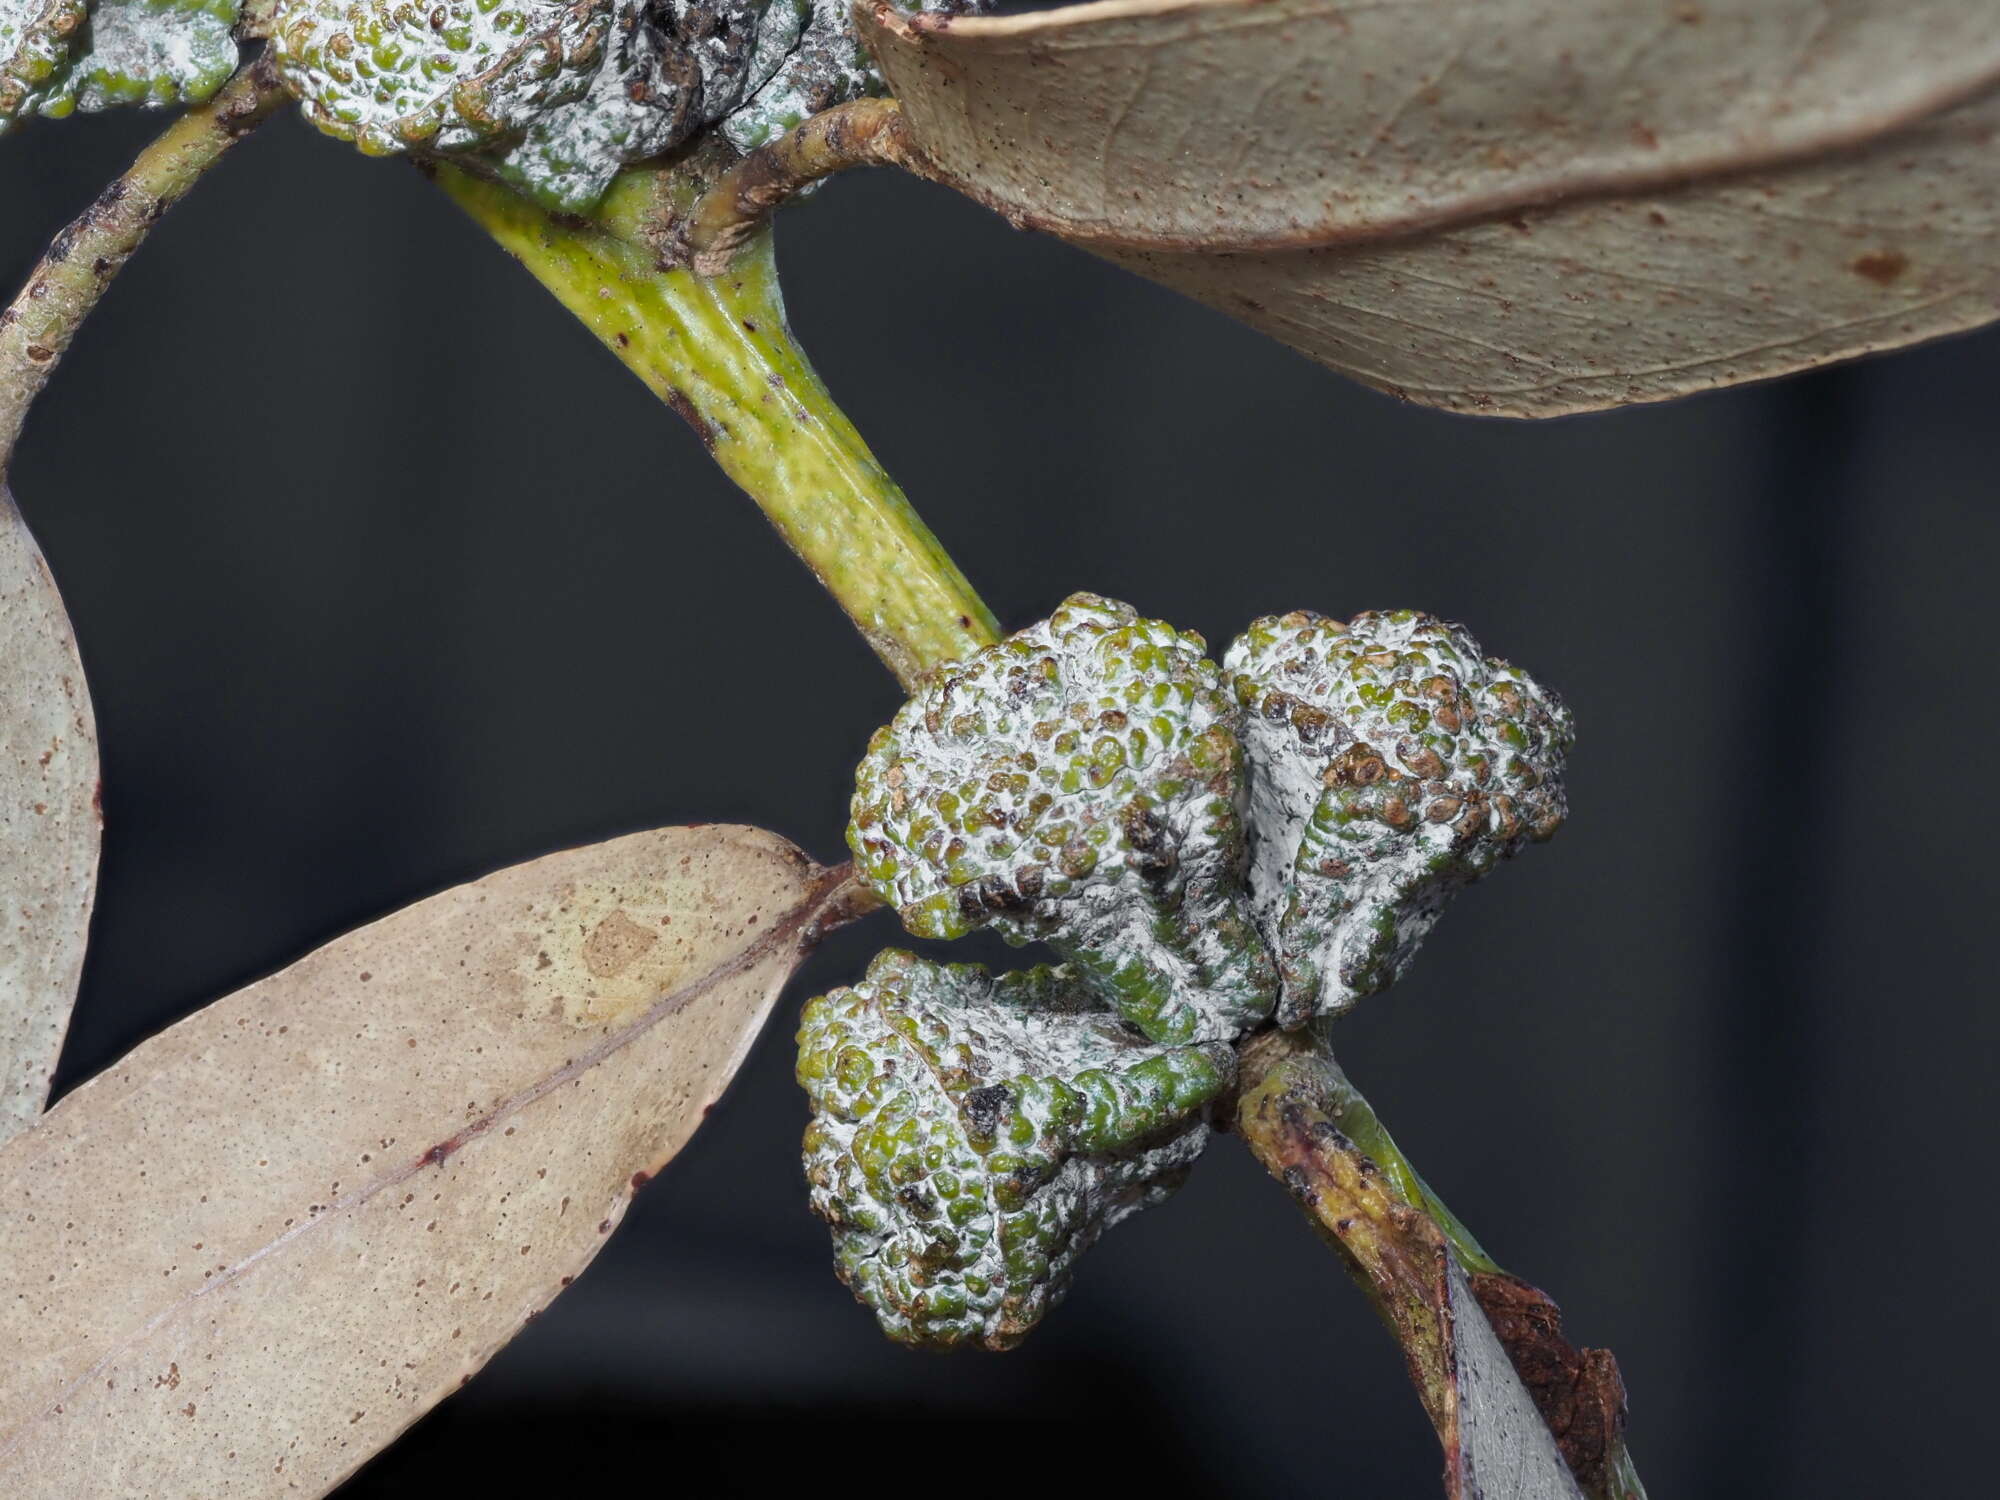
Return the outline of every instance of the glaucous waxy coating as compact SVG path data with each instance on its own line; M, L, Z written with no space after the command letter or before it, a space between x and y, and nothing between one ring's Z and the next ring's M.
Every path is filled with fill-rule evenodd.
M559 111L584 99L609 61L616 8L612 0L578 0L550 5L537 0L279 0L271 43L279 72L315 127L379 156L419 148L448 151L509 147Z
M1454 892L1527 844L1550 838L1567 813L1561 769L1572 740L1571 718L1558 699L1516 668L1488 656L1463 628L1415 611L1363 613L1347 624L1305 611L1258 620L1229 648L1224 664L1244 713L1241 733L1252 767L1250 893L1260 926L1275 948L1283 980L1278 1021L1288 1027L1340 1012L1398 977Z
M415 151L479 153L504 178L554 210L583 213L597 203L620 168L664 153L712 126L745 151L828 106L883 90L878 74L860 47L845 0L569 0L278 0L273 45L281 75L318 128L376 154ZM961 0L946 0L928 10L963 11Z
M1106 1228L1172 1193L1207 1142L1206 1107L1233 1081L1234 1055L1224 1043L1165 1048L1145 1042L1102 1008L1073 973L1045 968L994 978L978 966L933 964L901 950L878 955L862 982L810 1000L801 1018L797 1075L814 1108L804 1145L812 1207L832 1228L839 1274L892 1338L917 1345L1011 1347L1064 1295L1076 1260Z
M1277 975L1243 897L1243 757L1234 729L1238 712L1200 638L1095 595L1077 594L1051 617L935 672L873 740L857 775L848 840L859 872L918 936L952 939L989 923L1012 942L1047 941L1088 976L1125 1018L1158 1043L1231 1040L1271 1012Z
M774 0L768 16L784 18L784 25L797 24L789 33L767 20L771 35L786 37L782 51L768 49L772 65L768 72L753 68L754 82L744 90L744 104L721 122L722 133L740 151L748 152L789 131L811 115L840 103L886 92L881 79L855 32L849 7L826 0ZM949 0L901 8L949 15L988 6Z
M215 92L237 67L239 48L232 32L241 8L237 0L35 0L0 0L0 133L17 117L32 112L55 118L121 104L169 105L203 100Z
M0 132L19 115L39 105L63 70L88 15L85 0L0 0Z

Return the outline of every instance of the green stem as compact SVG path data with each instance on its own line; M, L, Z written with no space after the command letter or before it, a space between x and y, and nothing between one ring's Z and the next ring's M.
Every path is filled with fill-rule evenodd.
M272 113L284 96L272 71L262 59L239 71L211 100L187 111L142 152L131 167L57 237L13 304L0 314L0 476L4 472L27 415L84 318L160 218L235 144Z
M723 275L711 279L661 265L639 231L637 219L653 188L639 173L622 182L595 223L553 217L510 189L447 167L437 172L444 189L695 430L725 472L753 498L907 689L941 661L958 658L998 638L995 619L837 406L793 340L783 311L768 231L753 237Z
M1242 1047L1240 1090L1230 1125L1261 1163L1290 1190L1395 1335L1447 1455L1447 1494L1455 1498L1476 1493L1466 1472L1465 1390L1457 1331L1465 1316L1484 1316L1555 1439L1563 1459L1589 1500L1646 1500L1624 1440L1625 1392L1615 1361L1606 1350L1577 1350L1563 1334L1560 1310L1545 1294L1501 1269L1421 1178L1323 1041L1311 1033L1266 1032ZM1466 1277L1456 1284L1445 1267L1455 1261ZM1469 1290L1474 1307L1464 1306L1453 1285Z
M1440 1229L1467 1271L1494 1273L1503 1271L1469 1230L1427 1184L1406 1155L1402 1152L1368 1101L1333 1061L1330 1052L1321 1051L1324 1061L1323 1088L1327 1113L1346 1137L1383 1171L1402 1200L1421 1209Z

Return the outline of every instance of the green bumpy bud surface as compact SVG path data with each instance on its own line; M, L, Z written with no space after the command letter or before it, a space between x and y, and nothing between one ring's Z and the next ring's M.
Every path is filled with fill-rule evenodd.
M553 210L583 213L596 204L622 166L663 154L710 126L745 151L823 108L883 89L859 44L845 0L571 0L278 0L272 45L281 75L315 126L375 154L417 151L481 153L498 174ZM955 14L967 6L948 0L932 8Z
M1078 593L1046 620L935 672L872 742L857 775L848 840L859 872L918 936L953 939L988 923L1013 942L1046 940L1096 983L1125 1018L1158 1043L1230 1040L1271 1012L1277 975L1243 895L1243 758L1233 726L1238 714L1201 639L1098 596Z
M1232 645L1224 660L1245 715L1241 732L1252 768L1250 892L1260 925L1275 947L1283 981L1278 1020L1287 1027L1343 1011L1397 979L1455 891L1530 842L1550 838L1567 813L1561 768L1573 737L1570 715L1557 698L1516 668L1488 656L1463 628L1415 611L1363 613L1347 624L1304 611L1258 620Z
M280 0L271 39L279 73L315 126L372 154L386 155L419 147L449 151L511 146L554 113L585 98L609 59L614 12L613 0L580 0L556 5L524 0Z
M1173 1192L1207 1142L1206 1108L1233 1080L1234 1056L1223 1043L1166 1048L1143 1042L1098 1005L1076 975L1046 968L994 978L978 966L933 964L898 949L880 954L861 983L810 1000L801 1019L797 1076L815 1111L804 1140L812 1207L832 1228L839 1274L895 1340L937 1348L977 1343L998 1350L1015 1345L1065 1293L1076 1260L1105 1229Z
M18 116L32 112L59 118L79 109L93 111L119 104L169 105L203 100L215 92L236 68L239 51L233 32L241 8L237 0L59 0L0 0L0 132Z
M16 117L38 106L70 57L88 14L84 0L0 0L0 132Z

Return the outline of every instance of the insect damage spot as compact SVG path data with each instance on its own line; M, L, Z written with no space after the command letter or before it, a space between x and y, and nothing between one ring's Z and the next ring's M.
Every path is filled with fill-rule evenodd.
M600 978L614 977L628 968L658 942L657 935L638 925L623 909L612 912L597 925L583 945L583 955L586 966L592 974Z
M580 1028L624 1024L670 991L683 975L691 943L700 937L699 927L684 932L669 920L678 914L641 883L599 890L569 892L539 929L530 922L511 976L521 986L527 1010Z

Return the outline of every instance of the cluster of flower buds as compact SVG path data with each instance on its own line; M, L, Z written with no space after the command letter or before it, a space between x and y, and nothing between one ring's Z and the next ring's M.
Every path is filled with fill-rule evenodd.
M1073 595L1049 619L936 671L872 742L857 775L848 837L858 872L918 936L949 939L989 926L1016 943L1046 942L1065 967L1000 978L892 953L858 986L814 1000L806 1012L799 1073L817 1113L806 1140L814 1207L833 1224L843 1276L894 1336L919 1342L1010 1344L1063 1292L1074 1258L1106 1226L1164 1193L1205 1142L1207 1107L1227 1082L1231 1044L1269 1019L1289 1028L1338 1014L1400 975L1452 893L1562 822L1570 717L1555 698L1453 625L1418 612L1366 613L1345 624L1306 611L1257 621L1215 665L1200 638L1093 595ZM1110 1102L1116 1078L1158 1082L1158 1089L1123 1109Z
M954 938L988 924L1014 942L1044 941L1094 979L1124 1018L1154 1041L1230 1040L1271 1013L1277 974L1254 927L1241 877L1246 848L1241 812L1247 784L1235 703L1201 639L1100 597L1079 593L1044 621L937 673L875 738L857 774L849 837L859 870L919 937Z
M241 0L0 0L0 133L15 119L32 112L55 118L120 104L174 104L203 100L223 84L238 63L238 46L233 33Z
M1205 1108L1233 1079L1234 1053L1222 1042L1167 1048L1144 1041L1101 1007L1087 986L1065 969L1040 968L995 978L978 966L933 964L895 949L879 956L861 983L811 1000L801 1020L798 1074L816 1112L804 1145L813 1206L833 1227L839 1275L872 1308L891 1337L914 1344L1011 1347L1061 1298L1076 1258L1110 1225L1171 1193L1206 1144Z
M746 151L830 105L881 91L881 81L859 44L844 0L307 0L278 0L272 45L280 74L316 127L374 154L475 152L496 173L551 208L578 213L593 207L625 164L656 157L709 129ZM946 0L921 8L961 12L963 0Z

